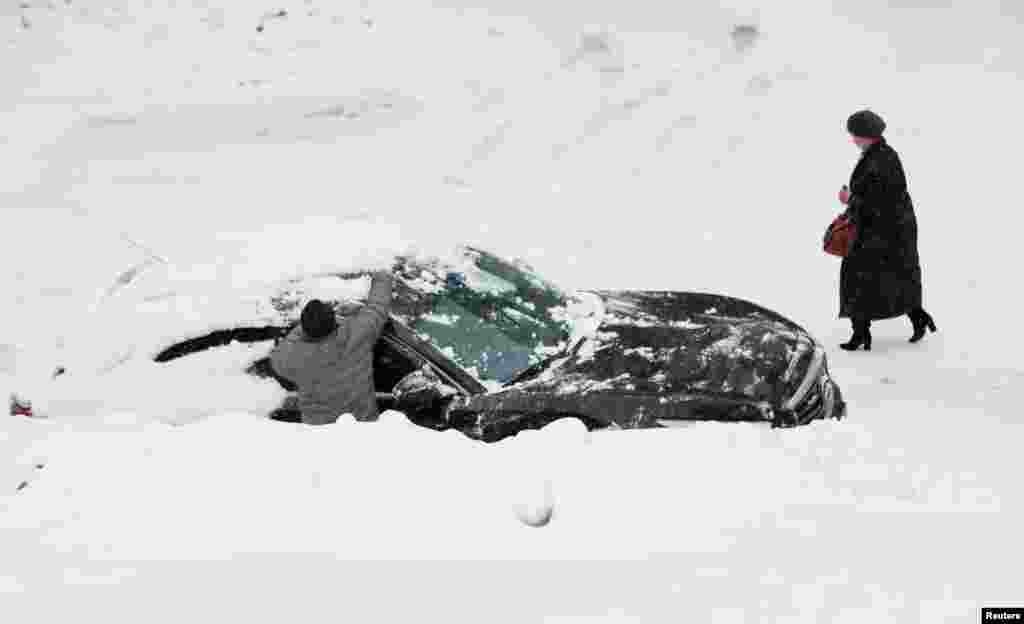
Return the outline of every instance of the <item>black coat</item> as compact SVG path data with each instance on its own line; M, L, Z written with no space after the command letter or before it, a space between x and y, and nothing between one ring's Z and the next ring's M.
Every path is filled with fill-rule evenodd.
M898 317L922 305L922 285L917 242L917 223L903 168L897 152L883 139L866 149L851 176L849 186L851 194L847 212L857 227L857 236L848 255L842 261L840 272L840 318L874 320Z

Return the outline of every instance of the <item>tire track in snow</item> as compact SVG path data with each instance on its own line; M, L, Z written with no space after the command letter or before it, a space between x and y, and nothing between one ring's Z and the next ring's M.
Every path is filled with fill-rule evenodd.
M696 127L697 119L696 115L690 114L684 114L673 121L660 133L657 136L654 141L655 152L662 153L673 143L677 131L683 129L690 129Z
M557 160L573 149L579 147L590 141L599 137L615 124L632 120L640 110L649 105L654 98L667 96L671 91L671 81L658 80L656 86L641 90L639 94L609 101L610 98L601 98L605 101L598 110L584 121L584 127L582 131L566 144L556 144L552 149L552 156Z
M614 83L618 83L624 70L621 47L607 32L584 32L578 47L571 55L560 63L559 68L562 72L574 70L581 63L588 63L604 76L611 76ZM446 175L443 180L447 184L463 188L471 187L467 179L470 169L485 162L505 144L511 126L516 125L507 117L497 123L492 131L482 137L469 148L469 155L462 163L463 175ZM600 133L615 119L636 106L645 102L646 97L628 99L624 102L610 105L604 103L596 113L584 122L584 131L568 143L579 146L589 137ZM496 99L498 104L506 104L503 91L496 98L493 90L483 92L478 80L467 83L477 99L475 110L489 110ZM546 87L556 79L556 73L545 70L542 75L533 80L532 84L520 85L520 90L527 90L538 95L546 91ZM549 147L549 153L555 161L568 150L567 145L556 145Z
M652 161L656 162L674 143L680 130L697 127L697 119L721 117L722 102L739 103L750 88L752 78L742 71L745 49L737 56L711 58L711 63L695 73L702 89L688 91L685 98L671 97L678 89L678 78L652 77L647 86L625 95L610 95L606 92L621 85L627 73L622 57L621 43L614 40L606 33L584 33L580 47L558 67L563 72L573 71L583 64L592 66L606 84L596 89L601 102L596 110L583 120L583 129L567 140L555 143L549 147L549 157L555 162L566 162L569 155L607 135L610 130L635 121L648 120L664 112L650 112L652 104L660 97L671 103L680 102L679 106L669 106L668 118L659 130L653 133L650 140L651 150L645 157L637 153L639 165L632 168L633 175L639 175ZM492 132L484 136L470 148L470 154L462 164L468 170L485 162L499 151L509 137L513 123L507 119L498 123ZM722 148L730 154L743 145L744 139L738 135L730 135ZM446 182L469 187L465 176L447 176ZM542 85L556 80L558 74L548 73L537 84ZM715 80L703 79L708 74L715 75ZM628 154L616 154L616 158L629 158ZM698 109L706 111L706 115L700 115ZM730 66L740 73L728 71ZM680 114L680 107L688 112ZM713 162L721 162L721 156Z
M510 124L506 119L498 123L493 131L486 135L470 148L470 155L463 164L464 169L470 169L478 163L485 161L499 149L503 143Z

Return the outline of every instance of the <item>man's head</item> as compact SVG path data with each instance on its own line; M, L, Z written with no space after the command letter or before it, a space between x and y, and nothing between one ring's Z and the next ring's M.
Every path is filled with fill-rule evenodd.
M886 128L884 120L877 114L869 110L861 110L851 115L847 121L846 127L851 136L853 142L859 147L863 149L880 140Z
M318 340L328 335L337 328L337 322L333 308L326 303L318 299L312 299L303 308L300 318L300 324L305 334L311 339Z

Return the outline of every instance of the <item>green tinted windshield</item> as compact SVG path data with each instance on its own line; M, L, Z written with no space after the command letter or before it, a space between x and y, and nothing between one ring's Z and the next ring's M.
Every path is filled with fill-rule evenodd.
M421 268L413 281L421 295L417 312L410 320L410 327L460 365L483 381L505 382L532 364L564 347L569 335L569 326L565 312L570 298L554 286L546 282L524 264L507 261L481 250L466 248L461 253L462 263L454 266L438 264Z

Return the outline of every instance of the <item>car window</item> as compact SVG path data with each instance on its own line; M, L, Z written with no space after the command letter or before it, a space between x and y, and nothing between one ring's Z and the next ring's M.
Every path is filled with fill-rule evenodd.
M504 382L531 365L564 347L570 333L565 311L570 297L543 279L526 265L505 260L487 252L466 247L462 252L463 264L456 266L430 266L432 287L425 297L422 311L411 320L410 327L457 363L483 381Z
M415 359L406 350L398 348L392 341L382 337L375 344L373 354L373 372L375 392L391 392L394 387L402 378L416 370L423 364L422 360Z

